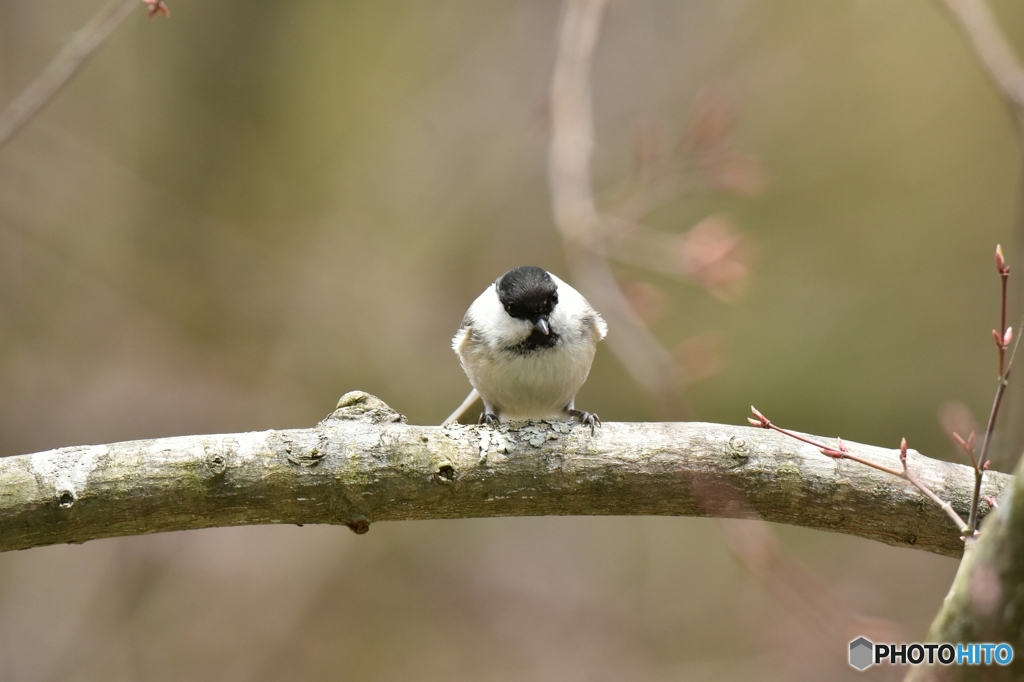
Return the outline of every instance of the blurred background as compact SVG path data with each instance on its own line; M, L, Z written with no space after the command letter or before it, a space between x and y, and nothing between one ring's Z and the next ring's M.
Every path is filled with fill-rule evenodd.
M0 152L0 456L137 438L313 426L350 389L368 390L417 423L440 423L470 388L448 344L471 300L502 272L521 263L566 272L547 187L548 97L561 7L554 2L243 2L173 0L170 19L147 19L141 6L58 96ZM1015 272L1021 160L1011 117L956 26L938 1L618 0L605 15L593 72L595 129L594 184L599 206L612 213L651 170L669 168L673 189L642 216L646 229L672 239L698 225L717 225L744 245L726 291L693 278L658 275L641 263L612 264L623 288L690 380L675 410L686 418L739 424L753 403L777 423L807 432L896 447L901 436L926 455L959 460L937 422L943 404L960 400L984 421L994 389L999 298L992 251L1002 241ZM854 677L845 656L852 635L884 632L890 641L921 641L956 569L956 560L821 532L683 518L537 518L375 524L365 537L341 527L252 527L106 540L0 555L0 680L441 680L786 680ZM28 84L103 4L97 0L0 0L0 108ZM659 408L604 345L576 403L610 421L659 419ZM774 578L735 549L736 532L774 533L780 556ZM992 4L1012 43L1024 48L1024 5L998 0ZM706 164L707 137L734 160L726 171ZM1016 459L1009 439L1000 439L994 467L1008 471ZM880 667L856 679L899 679L901 671ZM784 589L797 575L805 589L795 596ZM1019 423L1019 401L1003 417Z

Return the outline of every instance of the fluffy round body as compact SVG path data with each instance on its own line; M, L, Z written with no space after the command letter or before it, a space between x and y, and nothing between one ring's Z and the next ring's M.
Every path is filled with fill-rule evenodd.
M544 316L548 329L547 335L538 330L537 320L523 319L511 316L500 298L498 289L504 278L494 283L473 302L453 340L453 346L470 381L483 400L486 414L492 414L502 421L529 419L565 419L574 407L575 395L588 376L598 342L607 334L606 323L580 293L550 273L545 273L554 284L556 294L550 312Z

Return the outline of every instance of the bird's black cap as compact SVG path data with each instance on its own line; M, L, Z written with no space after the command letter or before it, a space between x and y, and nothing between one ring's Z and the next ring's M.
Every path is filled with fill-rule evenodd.
M535 322L540 318L549 316L558 300L557 285L546 270L535 266L521 266L507 272L496 283L497 294L503 307L511 317Z

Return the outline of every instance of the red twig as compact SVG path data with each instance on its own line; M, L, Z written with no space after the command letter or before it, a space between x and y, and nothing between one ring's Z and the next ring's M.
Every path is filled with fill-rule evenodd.
M1013 328L1006 326L1007 294L1007 284L1010 268L1006 264L1001 245L996 245L995 262L1001 281L1001 294L1000 327L1003 333L993 330L993 335L999 354L999 370L998 385L986 426L981 452L976 458L973 454L973 446L969 452L975 473L975 483L968 525L972 533L977 530L979 519L979 509L984 472L989 467L988 453L991 445L996 421L1006 390L1016 350L1020 340L1020 334L1017 335L1017 341L1007 363L1005 355L1014 337ZM969 441L972 446L974 441Z
M973 535L973 529L956 512L949 503L941 499L929 488L908 470L907 463L907 446L905 438L901 441L900 454L902 470L891 468L852 454L841 439L837 439L837 446L834 448L813 439L777 426L752 406L751 408L754 418L748 418L748 422L755 427L769 429L818 448L821 453L835 459L847 459L906 480L913 485L943 510L957 526L961 533L966 537Z
M994 339L999 352L999 376L1002 377L1005 373L1004 360L1006 351L1012 339L1012 328L1006 326L1007 294L1007 284L1010 268L1006 265L1001 246L997 244L995 258L997 269L1001 279L1001 314L999 331L993 330Z
M957 432L951 432L952 437L960 449L967 454L972 464L973 468L977 469L977 460L974 451L976 434L972 430L966 442Z

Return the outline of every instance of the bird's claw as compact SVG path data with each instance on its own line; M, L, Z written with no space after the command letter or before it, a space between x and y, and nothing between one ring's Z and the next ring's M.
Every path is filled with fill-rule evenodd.
M569 412L570 416L575 417L582 425L590 427L593 436L596 432L596 428L601 426L601 421L597 414L581 410L571 409Z
M500 422L499 418L494 413L482 412L478 419L478 424L485 425L493 427L497 427Z

